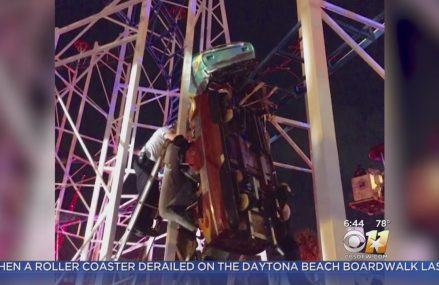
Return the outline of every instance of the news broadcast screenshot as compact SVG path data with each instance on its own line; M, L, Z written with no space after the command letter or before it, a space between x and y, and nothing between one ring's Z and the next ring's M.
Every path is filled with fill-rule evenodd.
M17 0L0 2L0 284L104 285L108 284L293 285L435 285L439 284L439 2L429 0Z

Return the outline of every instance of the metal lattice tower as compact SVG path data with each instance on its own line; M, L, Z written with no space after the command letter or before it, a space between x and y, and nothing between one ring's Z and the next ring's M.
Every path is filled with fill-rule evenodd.
M124 1L116 0L109 3L98 13L57 29L55 38L56 52L55 61L56 91L56 155L57 177L56 185L57 197L56 210L57 258L62 259L76 258L98 260L110 259L118 237L126 225L137 195L122 193L122 184L133 171L131 167L134 149L146 141L149 131L166 124L176 116L181 87L181 79L191 69L183 68L185 57L211 46L230 42L224 3L218 0L182 1L132 0ZM154 240L130 240L124 254L128 256L146 246L149 257L160 258L157 249L164 248L165 233ZM88 46L80 40L88 35L95 36L103 30L109 35L107 41ZM160 117L141 116L152 111ZM200 37L195 39L194 34L198 29ZM135 142L140 137L145 141ZM90 243L85 242L88 236Z

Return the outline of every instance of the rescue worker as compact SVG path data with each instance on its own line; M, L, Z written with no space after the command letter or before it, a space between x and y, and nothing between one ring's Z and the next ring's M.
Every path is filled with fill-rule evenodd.
M182 173L180 169L181 156L190 144L183 135L176 136L175 124L158 128L141 149L137 160L134 160L133 166L137 177L137 188L140 197L144 189L155 163L159 158L167 140L171 142L167 147L166 153L164 159L164 178L159 191L159 181L156 179L150 189L147 198L136 222L133 228L133 232L138 236L156 236L159 234L157 227L153 227L154 218L159 220L162 218L176 222L191 232L195 232L197 228L192 218L186 211L186 207L196 200L195 191L196 184ZM158 204L159 218L154 208Z
M145 144L140 151L137 158L133 160L133 167L135 171L137 180L136 186L139 196L143 193L145 187L155 163L160 158L161 151L165 144L166 140L173 141L176 135L175 126L171 124L171 125L162 127L156 130L151 137ZM154 228L154 218L160 221L160 217L158 217L156 208L158 204L160 194L159 187L159 181L156 177L151 187L143 207L133 228L133 233L139 237L150 236L157 236L159 233L156 226Z
M168 144L164 160L164 176L162 184L159 202L159 212L161 217L177 223L190 232L195 233L197 229L197 227L192 217L187 211L187 207L195 202L197 200L196 194L197 182L191 179L181 171L181 163L184 159L184 155L190 144L184 136L180 135L174 138L173 143Z

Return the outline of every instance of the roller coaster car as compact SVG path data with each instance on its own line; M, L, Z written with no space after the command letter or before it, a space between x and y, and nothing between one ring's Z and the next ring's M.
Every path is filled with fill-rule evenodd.
M193 82L198 92L191 100L192 106L189 118L194 134L194 141L186 156L201 157L197 164L191 166L199 173L201 194L198 206L198 224L205 238L206 244L229 252L243 254L256 254L271 246L277 247L279 241L285 233L285 222L281 212L286 202L285 196L289 188L278 183L270 151L268 136L264 126L264 119L268 109L264 96L264 88L259 88L254 84L242 86L255 64L253 46L248 43L237 43L204 52L195 57L193 63Z

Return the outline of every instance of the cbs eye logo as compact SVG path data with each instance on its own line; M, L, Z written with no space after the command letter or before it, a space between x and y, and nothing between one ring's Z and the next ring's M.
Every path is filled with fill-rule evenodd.
M363 250L366 244L366 240L363 229L361 228L356 228L358 229L349 230L344 237L343 242L344 240L344 246L346 250L352 253L357 253Z
M357 253L362 251L366 247L365 253L369 253L370 254L374 253L383 254L386 252L389 233L390 231L386 230L379 232L375 230L370 231L365 234L363 228L355 228L353 229L349 229L344 238L344 246L346 250L352 253ZM367 243L366 240L366 235L367 237Z

